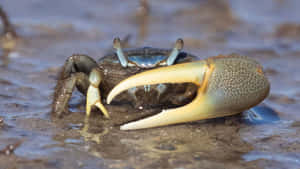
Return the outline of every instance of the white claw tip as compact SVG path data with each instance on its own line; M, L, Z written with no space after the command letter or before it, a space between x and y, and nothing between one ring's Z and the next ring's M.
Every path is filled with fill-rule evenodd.
M106 99L106 103L109 104L110 104L113 98L111 95L111 93L109 93Z
M137 128L134 124L130 123L126 123L128 124L125 124L121 126L120 125L120 130L135 130L140 128ZM134 123L134 122L133 121L133 123Z
M128 130L126 126L127 125L122 125L121 127L120 125L120 130Z

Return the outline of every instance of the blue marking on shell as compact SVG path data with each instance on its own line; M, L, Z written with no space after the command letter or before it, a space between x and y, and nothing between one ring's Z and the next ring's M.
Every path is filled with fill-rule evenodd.
M166 60L167 56L157 55L153 56L149 56L145 57L139 56L132 56L128 57L128 60L131 62L135 63L138 67L145 68L151 68L157 66L161 61Z

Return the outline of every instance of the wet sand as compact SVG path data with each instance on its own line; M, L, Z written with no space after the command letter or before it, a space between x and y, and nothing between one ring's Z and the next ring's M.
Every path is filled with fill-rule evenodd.
M7 57L1 56L0 67L0 169L78 168L217 168L300 168L300 117L299 113L300 85L299 67L300 61L300 21L298 8L300 4L297 0L254 0L245 2L234 0L229 2L224 0L179 1L149 1L149 8L141 8L139 1L83 1L21 1L3 0L0 5L6 10L21 37L16 48ZM134 46L172 47L176 39L180 36L185 42L184 50L199 56L199 59L220 54L238 53L256 59L264 66L271 83L270 96L263 102L278 113L280 120L272 123L250 124L245 122L243 114L236 116L209 120L158 128L135 131L119 131L119 125L158 112L159 109L136 110L129 105L116 106L111 104L106 106L111 115L111 120L105 120L99 112L93 112L93 118L87 119L84 113L84 98L79 92L75 92L70 103L70 109L75 112L61 119L51 118L51 104L58 71L66 58L74 53L82 53L98 59L111 49L113 38L117 36L122 38L131 34L130 45ZM0 49L0 55L4 51Z

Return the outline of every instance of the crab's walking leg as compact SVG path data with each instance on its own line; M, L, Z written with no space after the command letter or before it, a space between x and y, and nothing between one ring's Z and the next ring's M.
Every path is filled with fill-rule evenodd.
M98 108L98 105L104 113L107 118L107 112L105 108L101 104L100 96L100 92L98 91L98 95L88 94L95 91L97 92L94 88L97 85L99 85L101 79L101 75L97 73L96 74L99 75L99 79L93 80L97 77L93 75L89 79L90 72L98 72L97 67L97 63L93 59L88 56L84 55L71 55L66 61L59 76L57 84L55 88L55 92L53 100L52 111L55 115L60 116L64 113L68 113L68 103L71 97L75 85L79 91L84 94L87 94L90 96L96 96L91 99L87 97L87 101L91 102L92 99ZM88 106L92 106L95 104L90 104ZM90 87L90 81L92 87Z
M79 86L80 81L83 82L86 80L88 80L87 77L84 73L79 72L79 73L70 74L70 76L64 79L60 79L57 83L55 90L52 106L52 113L59 117L63 116L63 114L65 114L69 113L68 107L68 103L72 95L73 90L76 85L77 82ZM85 85L88 86L88 84Z
M199 88L198 89L196 98L190 103L182 107L173 109L165 110L158 114L138 121L129 123L121 126L121 130L129 130L147 128L186 122L196 121L198 120L226 116L239 113L256 105L262 101L269 94L269 83L262 71L262 67L255 61L248 58L232 55L234 56L226 57L220 56L205 60L196 62L180 64L151 70L132 76L118 84L109 94L107 100L108 104L118 94L126 89L147 84L170 83L182 83L187 82L196 84Z

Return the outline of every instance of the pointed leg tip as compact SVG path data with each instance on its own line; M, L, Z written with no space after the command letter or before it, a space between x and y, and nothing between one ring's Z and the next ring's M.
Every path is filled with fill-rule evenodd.
M104 115L104 116L106 119L110 119L110 116L106 109L104 111L103 107L101 110Z
M107 110L104 106L99 100L95 105L96 106L101 110L105 118L108 119L110 118L109 114Z
M92 105L88 104L90 102L87 102L86 107L86 116L89 117L91 113Z
M103 112L105 119L110 119L110 117L108 113L105 113Z

